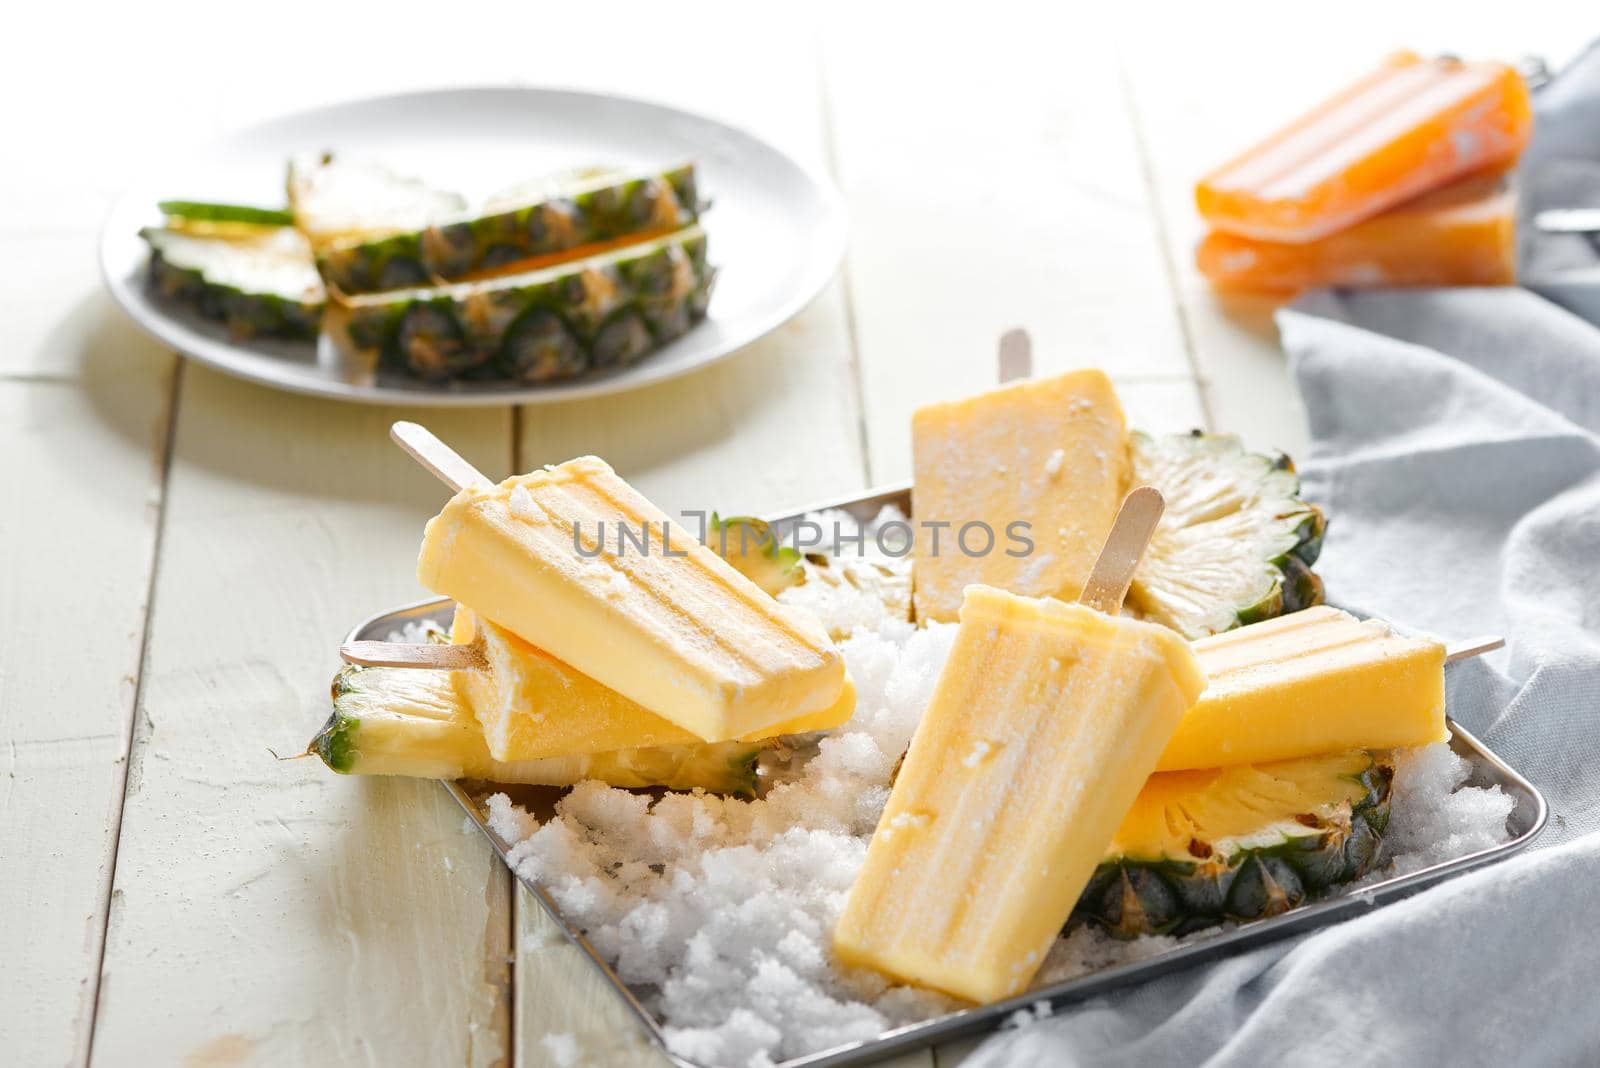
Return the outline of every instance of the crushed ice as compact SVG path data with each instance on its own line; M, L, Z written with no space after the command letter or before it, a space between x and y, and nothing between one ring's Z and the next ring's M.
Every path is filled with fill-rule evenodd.
M589 782L574 786L543 825L499 794L488 799L488 826L511 847L508 860L522 877L541 882L562 911L662 1021L673 1052L698 1063L755 1067L872 1037L887 1029L958 1008L951 1000L834 963L829 938L888 796L891 770L910 738L953 641L955 625L934 623L922 629L881 614L867 622L859 604L842 595L835 618L826 599L807 604L835 631L852 634L840 646L858 689L858 708L850 723L823 737L813 752L785 754L763 767L769 784L762 799L744 800L696 792L652 796ZM1443 743L1401 755L1386 840L1390 864L1372 878L1385 878L1503 841L1512 800L1497 789L1460 788L1470 767ZM1057 940L1037 977L1038 986L1163 953L1178 941L1165 935L1121 942L1088 927ZM1039 1002L1007 1019L1015 1027L1049 1015L1049 1003ZM546 1043L557 1062L566 1036L547 1036Z

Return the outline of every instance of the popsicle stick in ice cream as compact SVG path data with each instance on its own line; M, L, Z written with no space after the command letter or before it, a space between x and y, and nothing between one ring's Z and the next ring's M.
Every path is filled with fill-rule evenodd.
M482 644L465 645L409 643L365 640L345 643L340 647L340 656L346 663L366 667L414 668L437 670L487 670L488 666Z
M1118 614L1131 583L1134 572L1164 511L1164 497L1154 487L1142 486L1130 491L1121 504L1110 531L1079 598L1080 603L1110 615Z
M1025 329L1013 328L1002 334L999 344L998 375L1001 385L1032 376L1032 349L1030 336Z
M409 421L397 421L391 425L391 438L420 464L443 482L453 491L458 491L471 484L492 485L491 481L462 457L423 426Z

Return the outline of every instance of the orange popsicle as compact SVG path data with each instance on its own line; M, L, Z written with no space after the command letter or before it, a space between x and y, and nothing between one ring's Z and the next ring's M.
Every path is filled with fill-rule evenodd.
M1212 228L1260 240L1299 243L1316 240L1468 174L1505 169L1515 161L1531 134L1532 114L1526 85L1512 66L1491 62L1464 62L1451 58L1424 59L1412 53L1404 53L1201 180L1196 189L1197 208Z
M1209 232L1195 252L1198 270L1219 288L1287 293L1320 286L1372 287L1386 286L1510 285L1514 280L1515 246L1514 199L1498 175L1468 178L1321 239L1299 244L1262 241L1220 231Z

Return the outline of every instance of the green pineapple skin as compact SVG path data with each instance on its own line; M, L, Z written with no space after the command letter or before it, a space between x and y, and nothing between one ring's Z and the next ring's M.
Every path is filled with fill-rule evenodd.
M692 163L661 174L632 178L468 220L457 221L361 243L321 249L316 266L328 284L347 296L451 282L530 259L562 253L592 244L688 226L697 221L704 205L700 202Z
M166 216L184 220L212 223L233 223L265 227L284 227L294 225L294 216L290 212L280 209L267 209L251 206L221 203L178 200L159 201L158 208Z
M259 337L292 340L316 340L326 306L321 302L302 302L272 294L252 293L208 280L200 270L173 265L158 250L152 249L148 275L148 286L154 294L167 301L188 307L202 317L224 324L235 338L244 339Z
M1278 844L1199 857L1188 853L1178 857L1146 858L1114 857L1100 863L1070 916L1068 929L1088 923L1124 940L1154 934L1180 935L1228 921L1245 922L1280 914L1336 886L1363 877L1377 861L1389 815L1394 766L1391 754L1374 752L1370 766L1354 779L1366 792L1348 806L1348 827L1343 818L1317 826L1307 825L1305 834L1291 837Z
M344 311L346 336L356 349L377 352L380 366L423 380L469 379L537 383L569 379L593 370L629 365L704 319L716 273L707 262L705 233L688 230L597 266L589 261L575 261L542 282L526 285L504 284L459 298L448 293L350 305Z
M360 717L346 713L341 706L348 695L361 691L360 671L347 668L339 671L331 683L332 714L308 746L307 752L316 754L332 770L341 774L353 774L359 746Z

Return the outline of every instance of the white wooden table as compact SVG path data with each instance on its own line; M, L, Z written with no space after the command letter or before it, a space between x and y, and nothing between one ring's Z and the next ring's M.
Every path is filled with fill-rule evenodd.
M1216 303L1193 273L1190 183L1205 166L1398 45L1513 57L1533 50L1564 61L1586 40L1580 5L1519 3L1508 18L1469 16L1460 4L1348 4L1297 28L1282 3L1135 8L1115 23L1094 23L1060 5L935 8L872 4L771 5L450 5L426 19L300 2L249 11L221 5L26 6L0 73L9 149L0 176L0 610L0 1028L9 1064L547 1064L546 1033L575 1035L585 1064L662 1063L435 783L338 778L314 761L283 763L324 719L337 639L362 615L421 595L411 576L421 525L440 503L439 489L386 441L391 419L423 417L493 476L593 451L665 506L770 511L909 475L908 415L918 404L987 386L997 334L1016 323L1032 329L1041 372L1098 364L1115 378L1135 424L1237 431L1254 446L1302 450L1305 432L1263 302ZM182 361L136 332L100 292L94 255L97 222L138 159L236 124L339 98L449 84L507 82L599 88L648 96L744 125L836 175L852 211L852 252L842 277L793 322L716 369L628 396L547 408L433 412L346 406L269 392ZM903 1065L955 1064L960 1047L902 1057Z

